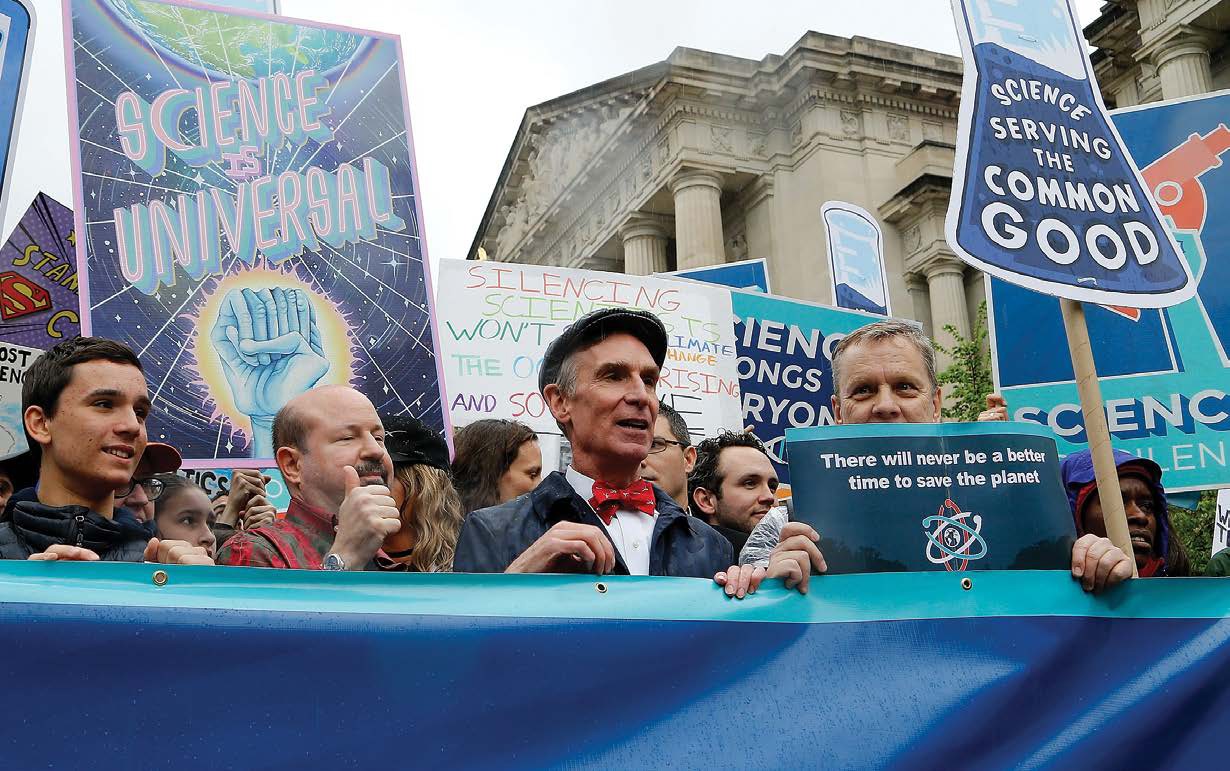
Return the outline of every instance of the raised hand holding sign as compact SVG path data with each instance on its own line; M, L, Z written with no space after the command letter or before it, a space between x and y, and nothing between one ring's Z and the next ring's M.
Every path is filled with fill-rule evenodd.
M274 415L289 399L312 388L329 369L311 301L302 291L278 288L255 291L245 288L231 290L224 299L221 311L211 333L211 340L217 350L237 407L253 421L253 457L272 458L276 448L272 447L271 425Z

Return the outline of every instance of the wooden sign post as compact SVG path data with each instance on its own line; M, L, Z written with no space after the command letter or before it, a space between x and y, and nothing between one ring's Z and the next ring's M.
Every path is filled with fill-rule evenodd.
M1083 304L1079 301L1061 298L1060 302L1083 415L1087 438L1094 466L1096 482L1107 534L1111 541L1131 558L1133 577L1138 575L1109 432L1087 326Z

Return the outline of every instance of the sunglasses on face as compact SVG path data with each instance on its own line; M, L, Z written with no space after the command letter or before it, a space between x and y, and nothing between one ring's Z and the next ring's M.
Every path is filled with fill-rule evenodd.
M135 479L127 486L116 491L114 495L116 499L128 498L139 484L142 488L150 501L157 500L163 492L165 485L163 481L155 478L139 479Z

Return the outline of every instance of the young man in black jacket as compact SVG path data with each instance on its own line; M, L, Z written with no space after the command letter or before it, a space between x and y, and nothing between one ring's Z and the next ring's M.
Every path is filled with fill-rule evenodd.
M214 564L202 548L179 541L152 539L142 530L114 520L115 494L130 485L147 443L145 420L151 407L144 376L138 357L123 344L100 338L81 337L59 343L37 359L24 376L22 397L24 424L31 447L39 456L39 479L34 500L19 500L12 508L10 520L0 524L0 559L148 561L177 564Z

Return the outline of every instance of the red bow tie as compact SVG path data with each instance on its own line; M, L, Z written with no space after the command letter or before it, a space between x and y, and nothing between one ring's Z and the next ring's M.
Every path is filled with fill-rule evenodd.
M593 497L588 501L603 522L609 526L616 511L622 508L635 509L650 515L654 514L656 503L652 485L644 480L637 480L625 489L617 489L604 482L596 481L593 485Z

